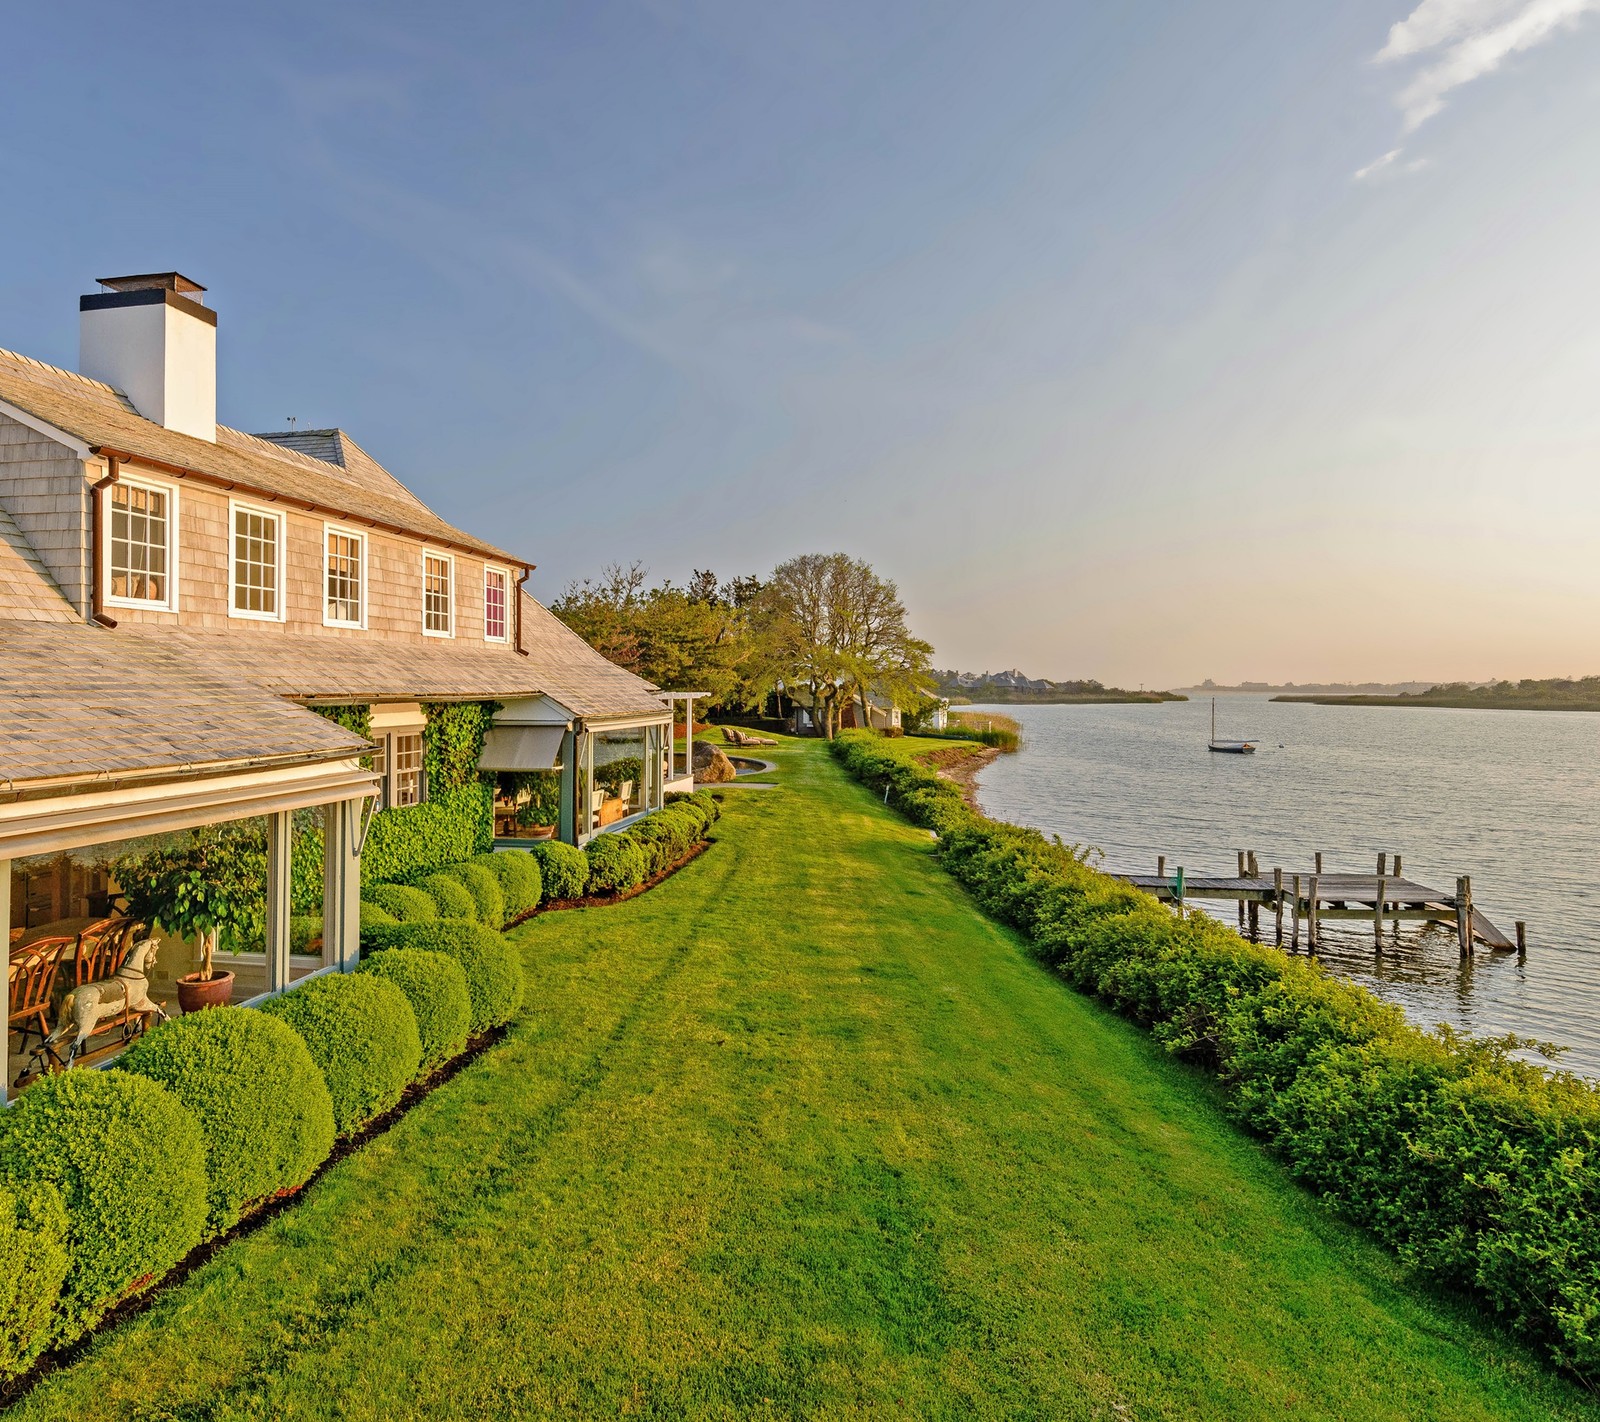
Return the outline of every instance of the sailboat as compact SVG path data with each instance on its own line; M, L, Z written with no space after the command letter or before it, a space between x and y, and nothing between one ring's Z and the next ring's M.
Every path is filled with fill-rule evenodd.
M1211 710L1211 738L1208 744L1208 749L1213 752L1241 754L1255 753L1256 747L1253 742L1246 740L1218 740L1216 734L1216 698L1213 696Z

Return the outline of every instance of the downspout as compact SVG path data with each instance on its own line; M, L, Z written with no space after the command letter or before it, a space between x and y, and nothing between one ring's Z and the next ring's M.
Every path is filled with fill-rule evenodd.
M524 590L524 585L534 568L530 567L524 567L524 571L520 574L516 584L517 595L516 602L516 620L515 649L518 655L528 656L529 654L522 644L523 621L522 616L522 597Z
M91 486L90 546L91 564L90 574L91 596L90 621L112 630L118 625L116 620L108 616L103 609L102 515L103 491L120 477L120 459L113 455L107 457L108 473Z

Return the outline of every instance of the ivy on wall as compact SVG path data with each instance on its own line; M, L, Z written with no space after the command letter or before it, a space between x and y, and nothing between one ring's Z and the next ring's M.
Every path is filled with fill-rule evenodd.
M450 791L479 781L478 763L493 716L502 703L486 701L454 703L425 703L423 707L427 720L424 736L424 768L430 795L440 791Z

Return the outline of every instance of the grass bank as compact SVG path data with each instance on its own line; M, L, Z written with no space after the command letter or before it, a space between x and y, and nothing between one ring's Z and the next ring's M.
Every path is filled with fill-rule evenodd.
M786 743L774 751L780 790L728 790L714 848L650 893L619 906L543 915L515 932L532 981L524 1014L505 1041L316 1185L302 1205L220 1256L23 1400L15 1415L42 1418L455 1418L467 1416L1549 1419L1598 1415L1589 1400L1465 1310L1411 1288L1397 1263L1319 1209L1221 1116L1208 1082L1035 966L1009 934L983 918L931 857L928 840L847 779L820 746Z

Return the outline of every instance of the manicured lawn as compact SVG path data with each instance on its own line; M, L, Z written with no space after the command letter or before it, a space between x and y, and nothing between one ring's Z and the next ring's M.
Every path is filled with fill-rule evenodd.
M66 1418L851 1417L1479 1419L1596 1416L1591 1403L1498 1333L1408 1283L1395 1262L1323 1213L1222 1118L1208 1084L1034 967L1008 935L982 919L930 858L928 836L895 820L812 746L783 746L778 791L729 790L718 845L670 882L622 907L544 915L517 932L533 981L524 1017L507 1041L317 1185L303 1205L239 1244L24 1399L19 1416Z

